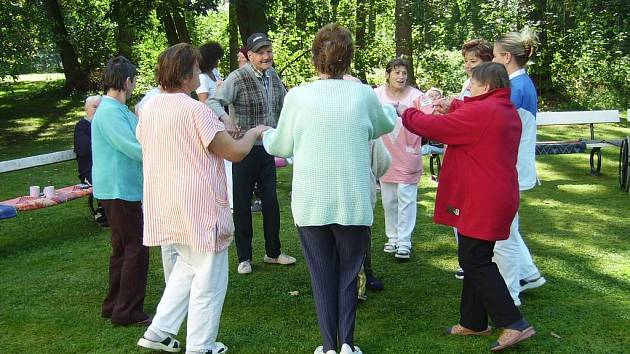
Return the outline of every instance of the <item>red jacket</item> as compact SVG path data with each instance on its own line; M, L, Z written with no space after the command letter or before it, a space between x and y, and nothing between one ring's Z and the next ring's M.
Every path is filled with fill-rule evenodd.
M469 237L490 241L504 240L508 238L511 223L519 207L519 193L516 166L521 130L521 123L518 114L510 100L510 89L502 88L474 97L466 97L464 101L453 101L450 111L447 115L427 115L413 108L407 109L402 116L403 124L409 131L432 140L436 140L448 145L441 170L434 211L434 222L456 227L460 233Z

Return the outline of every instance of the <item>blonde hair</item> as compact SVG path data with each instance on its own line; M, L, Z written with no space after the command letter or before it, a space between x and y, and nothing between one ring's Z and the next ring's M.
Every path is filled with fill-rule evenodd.
M539 43L538 37L534 30L527 26L525 26L521 32L509 32L503 35L496 40L495 45L500 47L503 50L510 53L515 58L516 62L520 67L524 66L533 55Z

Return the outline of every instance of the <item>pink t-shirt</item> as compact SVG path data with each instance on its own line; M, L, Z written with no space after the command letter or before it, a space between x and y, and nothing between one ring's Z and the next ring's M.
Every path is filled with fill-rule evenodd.
M210 152L208 147L217 133L226 129L207 105L191 98L185 94L160 93L147 101L142 109L137 130L137 137L142 147L144 182L144 245L149 246L172 244L182 244L187 245L200 252L218 252L227 248L232 240L234 228L227 195L224 163L222 158Z
M391 164L389 170L378 180L389 183L418 184L423 171L422 156L420 151L422 138L410 132L402 126L402 119L398 117L394 130L390 133L381 137L391 156ZM414 88L409 87L407 96L402 100L395 100L388 96L385 85L375 88L375 92L381 102L394 104L399 103L408 107L413 107L415 100L422 96L422 92Z

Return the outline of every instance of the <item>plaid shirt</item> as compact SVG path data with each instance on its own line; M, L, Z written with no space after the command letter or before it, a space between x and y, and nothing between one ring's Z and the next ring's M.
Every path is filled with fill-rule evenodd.
M249 64L234 71L229 75L213 97L209 99L208 103L215 114L220 117L227 114L222 106L229 106L231 116L235 123L241 127L241 137L248 130L262 124L272 127L276 126L283 104L286 91L274 69L270 68L264 72L256 71L253 65Z

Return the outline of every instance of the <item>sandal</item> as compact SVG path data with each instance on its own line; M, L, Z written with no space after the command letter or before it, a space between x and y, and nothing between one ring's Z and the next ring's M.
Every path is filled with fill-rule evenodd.
M395 244L387 243L384 246L384 247L383 251L387 253L396 253L397 249L397 247Z
M459 324L457 324L445 330L443 334L446 335L471 336L488 336L492 334L492 327L488 326L485 330L479 331L475 331L467 328Z
M137 345L144 348L169 352L177 352L181 351L181 346L180 342L172 337L168 336L164 340L160 341L152 341L147 339L143 337L139 339Z
M395 258L402 259L409 259L411 255L411 251L409 249L405 248L398 248L395 255Z
M535 335L536 333L535 329L531 326L521 331L510 329L504 329L504 330L498 339L490 349L493 352L498 352L508 348L517 344Z

